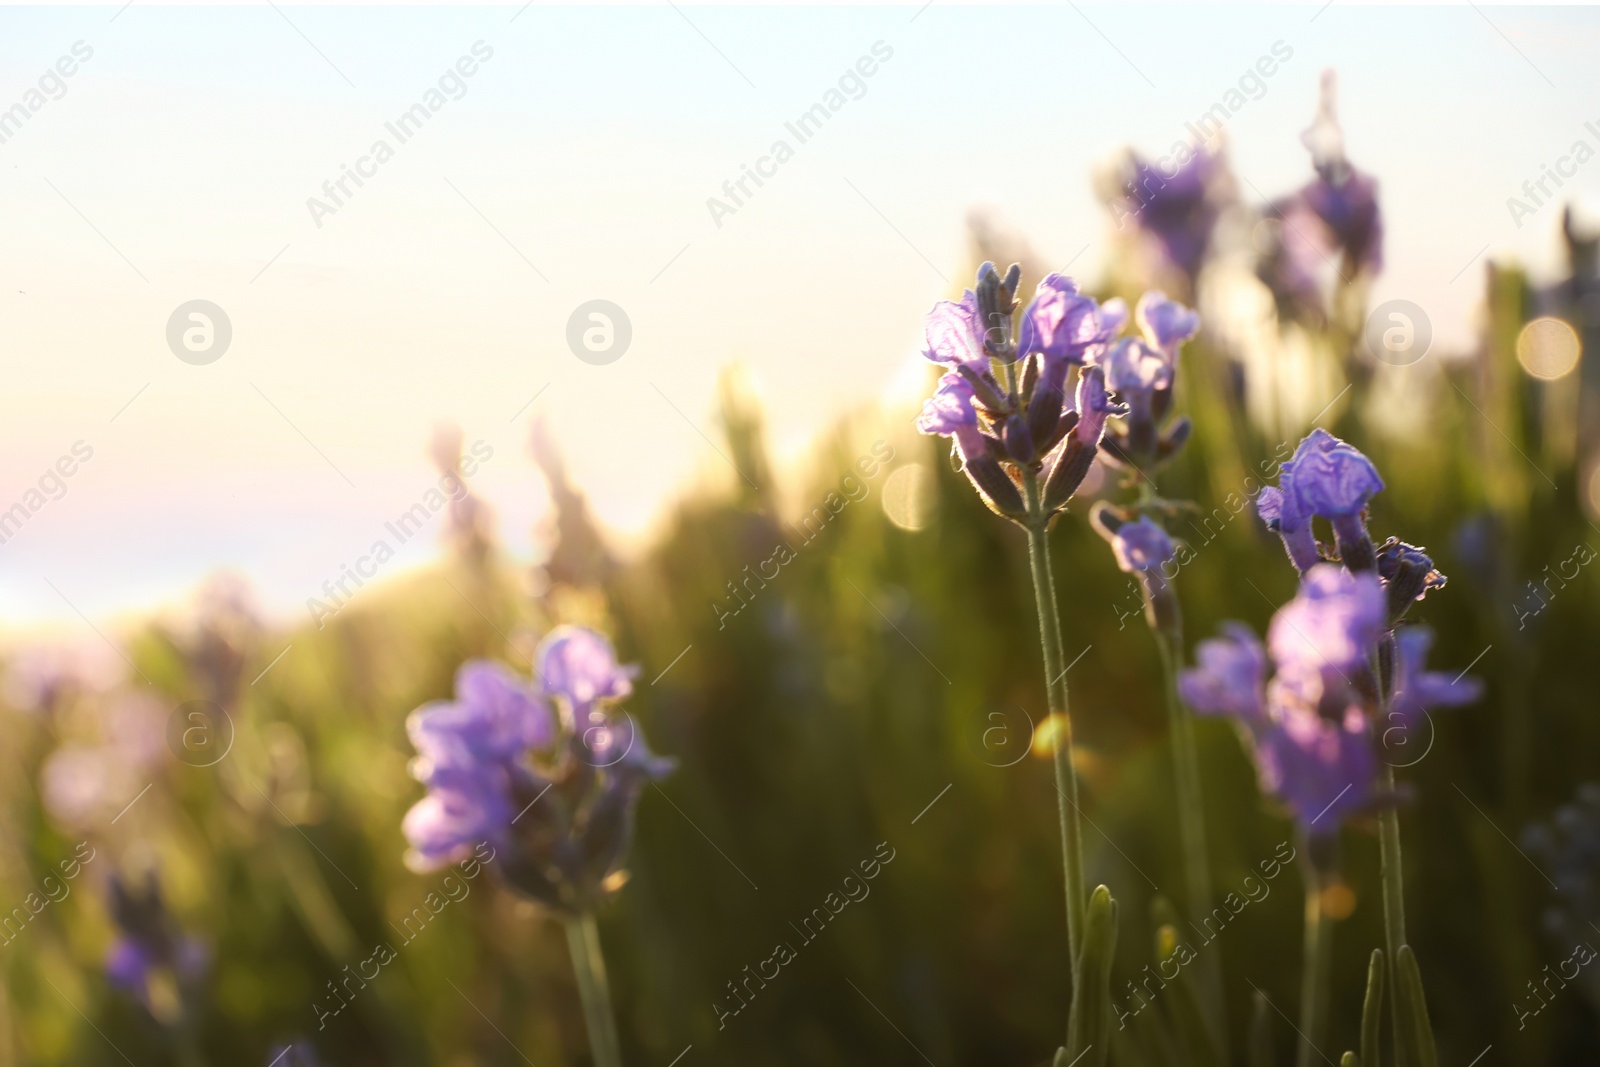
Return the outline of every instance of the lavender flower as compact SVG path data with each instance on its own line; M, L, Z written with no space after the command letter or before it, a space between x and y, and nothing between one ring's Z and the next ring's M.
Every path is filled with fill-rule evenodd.
M109 882L111 916L119 933L105 956L105 972L111 984L136 998L160 1023L174 1026L184 1014L184 999L194 993L209 964L209 952L201 941L182 932L164 905L157 876L151 871L142 887L135 887L116 875Z
M954 438L963 463L963 468L986 503L1000 514L1017 514L1023 510L1021 495L990 448L992 438L983 432L974 403L974 391L968 379L956 373L946 373L940 380L934 396L926 401L916 424L919 432Z
M1265 726L1268 720L1266 701L1267 656L1265 648L1247 625L1232 621L1221 624L1223 636L1200 641L1195 648L1196 667L1183 671L1178 681L1179 693L1185 704L1198 713L1234 716L1250 727Z
M1271 623L1266 650L1242 623L1224 624L1224 636L1199 643L1196 664L1178 679L1181 698L1198 714L1228 715L1238 720L1249 735L1264 790L1285 804L1311 835L1332 833L1344 817L1392 799L1383 795L1377 777L1379 753L1373 718L1378 704L1370 666L1387 630L1387 596L1377 576L1323 563L1310 569L1296 598L1278 611ZM1424 670L1423 664L1432 636L1422 627L1408 627L1394 634L1396 667L1387 705L1389 721L1381 739L1385 745L1417 725L1428 707L1465 705L1481 696L1481 683ZM1267 682L1267 650L1277 673Z
M1174 547L1172 540L1161 526L1146 517L1142 517L1135 521L1121 525L1110 541L1119 566L1125 572L1146 575L1158 572L1162 566L1173 559Z
M1163 426L1170 411L1179 350L1183 342L1194 336L1199 328L1199 315L1154 289L1142 295L1135 312L1143 337L1118 339L1106 346L1102 360L1106 370L1107 386L1128 408L1125 425L1108 436L1106 451L1120 465L1147 478L1179 450L1189 434L1189 420L1181 418L1163 432Z
M1178 302L1170 300L1160 290L1151 290L1142 295L1136 309L1136 318L1147 342L1164 356L1169 366L1175 365L1179 346L1196 335L1200 325L1199 314Z
M987 375L989 355L985 348L983 327L980 323L976 295L972 290L966 290L961 302L939 301L927 315L924 328L928 348L923 355L931 361L953 367L966 367L975 373Z
M1255 751L1263 791L1276 797L1288 808L1309 838L1334 834L1345 819L1370 807L1382 796L1377 785L1377 762L1367 718L1359 708L1351 708L1340 718L1330 719L1302 705L1290 702L1277 705L1271 726L1260 733Z
M1054 272L1040 282L1034 299L1023 314L1019 331L1018 352L1023 359L1037 354L1039 379L1027 407L1027 429L1034 439L1045 439L1055 429L1063 412L1067 375L1073 365L1082 365L1092 350L1104 340L1100 310L1093 299L1079 293L1076 283L1064 275Z
M1424 548L1413 546L1390 536L1377 551L1377 571L1384 582L1388 598L1389 620L1391 626L1397 624L1412 604L1423 599L1429 591L1444 587L1447 581L1446 576L1437 570Z
M632 718L615 716L611 706L631 693L636 669L618 665L610 642L593 630L561 626L546 636L536 655L542 685L534 687L498 664L470 660L457 672L455 701L428 704L411 715L407 729L418 754L411 771L430 791L407 814L401 826L411 846L406 862L415 869L430 870L461 860L486 843L501 860L499 868L512 887L561 914L576 915L590 909L613 888L631 836L634 809L644 785L671 773L673 761L652 756Z
M1311 523L1318 516L1331 520L1341 557L1352 570L1374 570L1377 561L1364 518L1366 504L1385 485L1371 462L1356 448L1319 428L1302 440L1291 460L1283 464L1278 489L1266 488L1258 495L1258 511L1266 524L1281 535L1290 558L1302 575L1316 565L1320 557Z
M1222 157L1201 147L1181 156L1170 174L1161 166L1130 151L1118 173L1121 201L1116 210L1119 229L1124 219L1132 217L1141 231L1150 236L1166 261L1184 275L1192 287L1211 244L1212 236L1228 193L1230 181Z
M1383 229L1375 179L1357 170L1345 156L1344 139L1336 114L1336 80L1332 70L1324 74L1317 116L1301 138L1311 155L1316 177L1304 187L1272 203L1271 242L1256 270L1273 291L1281 314L1320 325L1330 317L1324 279L1332 270L1347 285L1381 270Z
M1051 515L1062 509L1084 479L1098 449L1107 416L1117 411L1105 394L1103 372L1090 364L1126 315L1121 306L1100 307L1063 274L1047 275L1023 316L1016 340L1011 335L1021 269L1014 265L1003 278L990 263L982 265L975 288L959 302L941 301L926 319L927 359L949 368L916 422L920 432L953 438L967 476L991 510L1021 522L1036 509ZM1075 406L1066 403L1068 376L1074 366L1082 367ZM1024 501L1022 487L1043 483L1042 500ZM1001 388L989 361L1008 365L1006 387Z
M1318 112L1311 127L1302 134L1302 140L1311 154L1317 179L1300 192L1304 201L1326 226L1336 248L1343 254L1346 275L1361 271L1376 273L1382 266L1382 222L1376 198L1377 188L1375 180L1357 170L1346 158L1343 134L1337 116L1337 80L1334 71L1328 70L1323 73Z
M1142 516L1135 521L1102 500L1090 512L1091 524L1110 544L1120 569L1136 576L1141 588L1147 619L1152 628L1176 633L1178 624L1178 605L1165 568L1174 558L1176 548L1171 538L1159 524Z
M1354 574L1333 564L1318 564L1305 575L1299 594L1275 615L1267 638L1273 659L1281 668L1289 663L1320 673L1325 669L1344 674L1355 672L1369 661L1386 624L1386 598L1378 578L1372 574Z
M1384 624L1384 596L1375 575L1352 575L1337 566L1321 565L1310 571L1300 595L1278 612L1269 629L1268 645L1277 674L1266 683L1267 658L1260 643L1243 624L1225 624L1224 637L1200 643L1195 667L1184 671L1179 680L1179 695L1198 713L1236 717L1250 738L1263 790L1288 807L1308 835L1333 833L1343 818L1372 804L1378 798L1376 754L1362 689L1352 681L1373 651Z
M1434 707L1454 707L1474 703L1482 697L1484 687L1479 679L1425 670L1425 660L1433 642L1432 631L1422 626L1407 626L1395 632L1395 669L1391 695L1387 704L1388 717L1394 728L1406 733L1419 724L1427 709Z

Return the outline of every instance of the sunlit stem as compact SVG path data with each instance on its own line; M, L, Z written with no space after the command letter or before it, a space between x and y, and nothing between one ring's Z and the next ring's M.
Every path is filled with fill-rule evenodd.
M1028 512L1029 559L1039 621L1045 671L1065 877L1069 952L1076 969L1083 930L1086 902L1077 778L1072 756L1072 732L1068 709L1063 646L1049 554L1047 531L1048 517L1042 510L1037 474L1025 469L1024 482Z
M1391 1019L1398 1021L1402 1018L1398 976L1395 967L1399 947L1407 943L1406 938L1399 817L1397 808L1391 800L1379 811L1380 881L1385 937L1385 965L1388 971ZM1377 694L1377 723L1388 722L1388 699L1379 657L1373 656L1371 668ZM1395 784L1392 766L1384 762L1379 772L1379 791L1387 798L1393 798ZM1396 1039L1394 1050L1398 1067L1416 1067L1408 1063L1402 1042Z
M565 920L566 932L588 1033L594 1067L621 1067L622 1062L619 1042L597 927L592 914L586 912L577 917Z
M1212 895L1198 753L1192 715L1179 699L1176 682L1182 654L1181 622L1177 619L1174 605L1174 621L1170 629L1155 628L1155 636L1161 657L1178 815L1188 905L1191 917L1202 920L1212 911ZM1220 1047L1226 1052L1227 1034L1220 962L1217 951L1205 954L1200 965L1201 997Z
M1304 944L1303 951L1300 1017L1296 1067L1314 1067L1322 1058L1321 1048L1327 1031L1330 975L1332 955L1332 921L1322 905L1323 880L1309 854L1309 848L1303 845L1301 850L1305 884Z

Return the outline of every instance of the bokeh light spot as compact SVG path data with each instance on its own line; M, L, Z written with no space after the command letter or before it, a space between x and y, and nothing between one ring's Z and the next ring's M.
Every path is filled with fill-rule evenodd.
M1559 379L1572 371L1578 364L1581 348L1578 336L1569 324L1558 318L1546 316L1534 319L1524 326L1518 337L1516 348L1518 359L1527 373L1535 378L1547 381Z
M885 481L882 493L882 507L889 520L899 528L910 531L919 531L926 526L932 515L936 502L937 486L931 471L923 465L912 463L894 470Z

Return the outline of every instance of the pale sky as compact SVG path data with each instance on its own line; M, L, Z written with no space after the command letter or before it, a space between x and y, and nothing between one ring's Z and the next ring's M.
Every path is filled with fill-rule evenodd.
M1336 67L1349 157L1380 180L1389 261L1374 298L1405 297L1428 309L1441 345L1463 347L1471 336L1482 264L1457 277L1482 249L1548 270L1556 263L1559 206L1514 224L1505 201L1581 139L1600 149L1600 11L1573 8L1185 7L716 7L482 8L158 7L140 2L126 8L0 8L0 114L45 82L44 103L0 144L0 512L17 502L80 440L94 453L0 550L0 630L167 603L223 564L243 570L271 610L293 613L433 483L424 448L434 422L450 419L495 450L473 484L497 508L508 544L525 547L545 490L523 447L532 418L546 417L602 522L634 541L687 484L733 476L708 444L716 371L735 359L748 364L767 401L778 457L792 464L837 416L908 380L926 307L948 292L963 257L963 220L972 204L991 205L1051 260L1092 282L1108 248L1108 217L1091 192L1091 170L1126 143L1159 155L1279 40L1294 52L1227 128L1234 169L1265 196L1282 195L1310 176L1298 136L1313 114L1320 71ZM566 347L567 318L591 298L619 304L633 324L630 349L607 366L583 363ZM168 316L195 298L222 306L233 326L230 349L207 366L182 363L166 345ZM878 44L891 53L814 138L801 145L785 129ZM795 151L719 228L705 203L783 137ZM319 227L305 203L382 138L395 150ZM479 43L480 62L406 144L386 130ZM1562 190L1600 209L1600 160L1592 160ZM59 82L46 74L79 43L93 54ZM414 565L433 548L432 530L388 568Z

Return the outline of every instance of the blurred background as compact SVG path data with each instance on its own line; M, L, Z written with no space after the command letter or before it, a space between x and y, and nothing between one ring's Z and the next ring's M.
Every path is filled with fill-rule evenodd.
M588 1064L587 1041L560 926L486 877L474 880L336 1017L329 985L370 956L443 879L404 868L400 817L420 796L403 721L477 655L526 671L534 644L559 622L596 626L642 671L627 709L679 771L643 797L628 884L599 919L630 1064L1042 1063L1061 1042L1069 987L1037 638L1021 533L984 510L941 447L910 424L935 375L918 354L927 306L960 293L982 260L1071 273L1100 299L1157 286L1201 311L1203 334L1184 351L1178 400L1196 435L1161 491L1197 503L1180 590L1191 642L1238 618L1259 630L1296 585L1276 540L1238 503L1314 424L1357 443L1385 474L1372 532L1426 546L1451 583L1414 612L1437 631L1434 667L1483 677L1487 696L1392 755L1411 800L1403 815L1411 922L1445 1064L1600 1062L1600 970L1533 1001L1531 987L1600 929L1600 804L1593 650L1600 614L1589 562L1600 549L1600 67L1600 17L1587 9L1296 7L475 8L121 7L0 10L0 359L0 760L0 1064L267 1063L385 1064ZM1129 582L1081 517L1118 479L1102 469L1053 534L1085 805L1089 868L1121 901L1118 987L1152 960L1151 900L1181 881L1156 655ZM1217 887L1233 887L1290 836L1226 725L1199 724ZM1219 939L1235 1035L1246 1030L1253 987L1295 1015L1301 901L1292 871ZM1336 928L1334 1034L1352 1047L1369 949L1381 943L1375 828L1357 822L1342 839L1352 909ZM713 1003L883 843L894 852L871 891L721 1028ZM115 946L137 908L114 888L156 878L183 965L137 998L120 989ZM764 584L745 584L783 542L795 556Z

